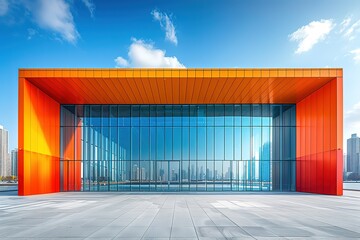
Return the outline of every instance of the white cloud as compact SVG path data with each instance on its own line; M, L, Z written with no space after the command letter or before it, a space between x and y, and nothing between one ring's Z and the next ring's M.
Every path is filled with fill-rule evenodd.
M350 40L356 39L355 38L355 34L360 31L360 20L357 21L348 28L346 30L344 34L344 37L346 37Z
M297 49L294 53L299 54L309 51L316 44L321 41L325 39L326 37L331 31L335 25L332 19L326 20L323 19L319 21L314 21L298 29L293 33L289 35L289 37L291 41L295 41L299 43Z
M156 10L154 10L150 13L152 14L154 19L158 21L159 21L161 28L165 30L166 35L165 38L176 45L177 45L178 41L177 39L176 32L175 28L171 20L167 14L166 13L162 13Z
M356 48L358 49L355 49L349 52L353 55L353 58L356 63L360 63L360 48Z
M127 67L129 64L127 60L122 57L120 57L120 56L116 58L115 61L117 67Z
M9 5L8 6L8 1L6 0L0 0L0 16L3 16L7 14Z
M32 6L30 10L34 13L36 23L42 28L47 29L53 31L61 36L61 38L71 43L75 44L80 35L77 31L70 8L67 2L63 0L39 0L38 5Z
M122 67L127 66L135 68L185 68L185 66L177 60L176 56L170 57L165 56L166 52L160 49L156 49L152 43L147 43L142 40L132 39L132 43L129 48L128 56L128 60L118 56L115 60L117 67Z
M352 20L350 17L348 17L344 19L340 24L341 28L339 32L340 33L344 32L345 30L349 25Z
M94 17L95 5L92 1L93 0L82 0L82 1L88 9L92 18Z

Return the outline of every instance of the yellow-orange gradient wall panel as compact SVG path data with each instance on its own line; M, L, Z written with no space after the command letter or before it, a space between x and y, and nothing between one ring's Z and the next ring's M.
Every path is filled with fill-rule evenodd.
M339 195L343 194L342 181L342 161L343 151L342 140L343 116L342 103L343 99L342 92L342 77L334 79L298 103L296 107L297 113L297 173L297 191L304 192Z
M24 78L20 78L19 81L19 195L26 195L44 193L59 192L59 137L60 105L55 101Z

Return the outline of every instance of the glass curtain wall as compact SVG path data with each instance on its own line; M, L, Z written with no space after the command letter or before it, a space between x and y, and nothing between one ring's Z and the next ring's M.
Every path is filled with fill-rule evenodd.
M295 105L268 105L253 104L249 105L61 105L61 137L60 142L61 164L60 185L62 191L214 191L295 191L296 129Z

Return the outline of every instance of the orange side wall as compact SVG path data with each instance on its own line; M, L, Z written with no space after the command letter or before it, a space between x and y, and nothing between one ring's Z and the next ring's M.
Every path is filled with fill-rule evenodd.
M19 137L18 135L19 146L18 166L19 190L18 195L26 195L57 192L59 191L59 174L60 170L59 155L60 109L60 104L55 101L24 78L19 78Z
M297 138L297 157L296 190L300 192L305 192L336 195L343 195L343 189L342 183L343 145L342 141L343 137L343 89L342 78L338 77L328 83L318 90L308 96L296 104Z

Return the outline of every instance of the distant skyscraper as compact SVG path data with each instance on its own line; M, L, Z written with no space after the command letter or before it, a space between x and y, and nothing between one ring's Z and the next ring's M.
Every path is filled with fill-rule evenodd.
M9 155L8 150L8 131L5 129L0 124L0 176L10 176L11 174L11 164Z
M357 134L353 134L352 133L351 138L347 139L347 171L350 172L360 173L359 155L360 153L360 138L356 136L358 135Z
M343 171L344 173L348 172L347 167L347 156L345 153L343 156Z
M270 142L265 142L260 150L261 152L261 158L268 161L261 161L261 177L263 182L270 182L270 155L271 147Z
M11 151L11 175L13 176L17 176L18 174L18 150L17 148Z

